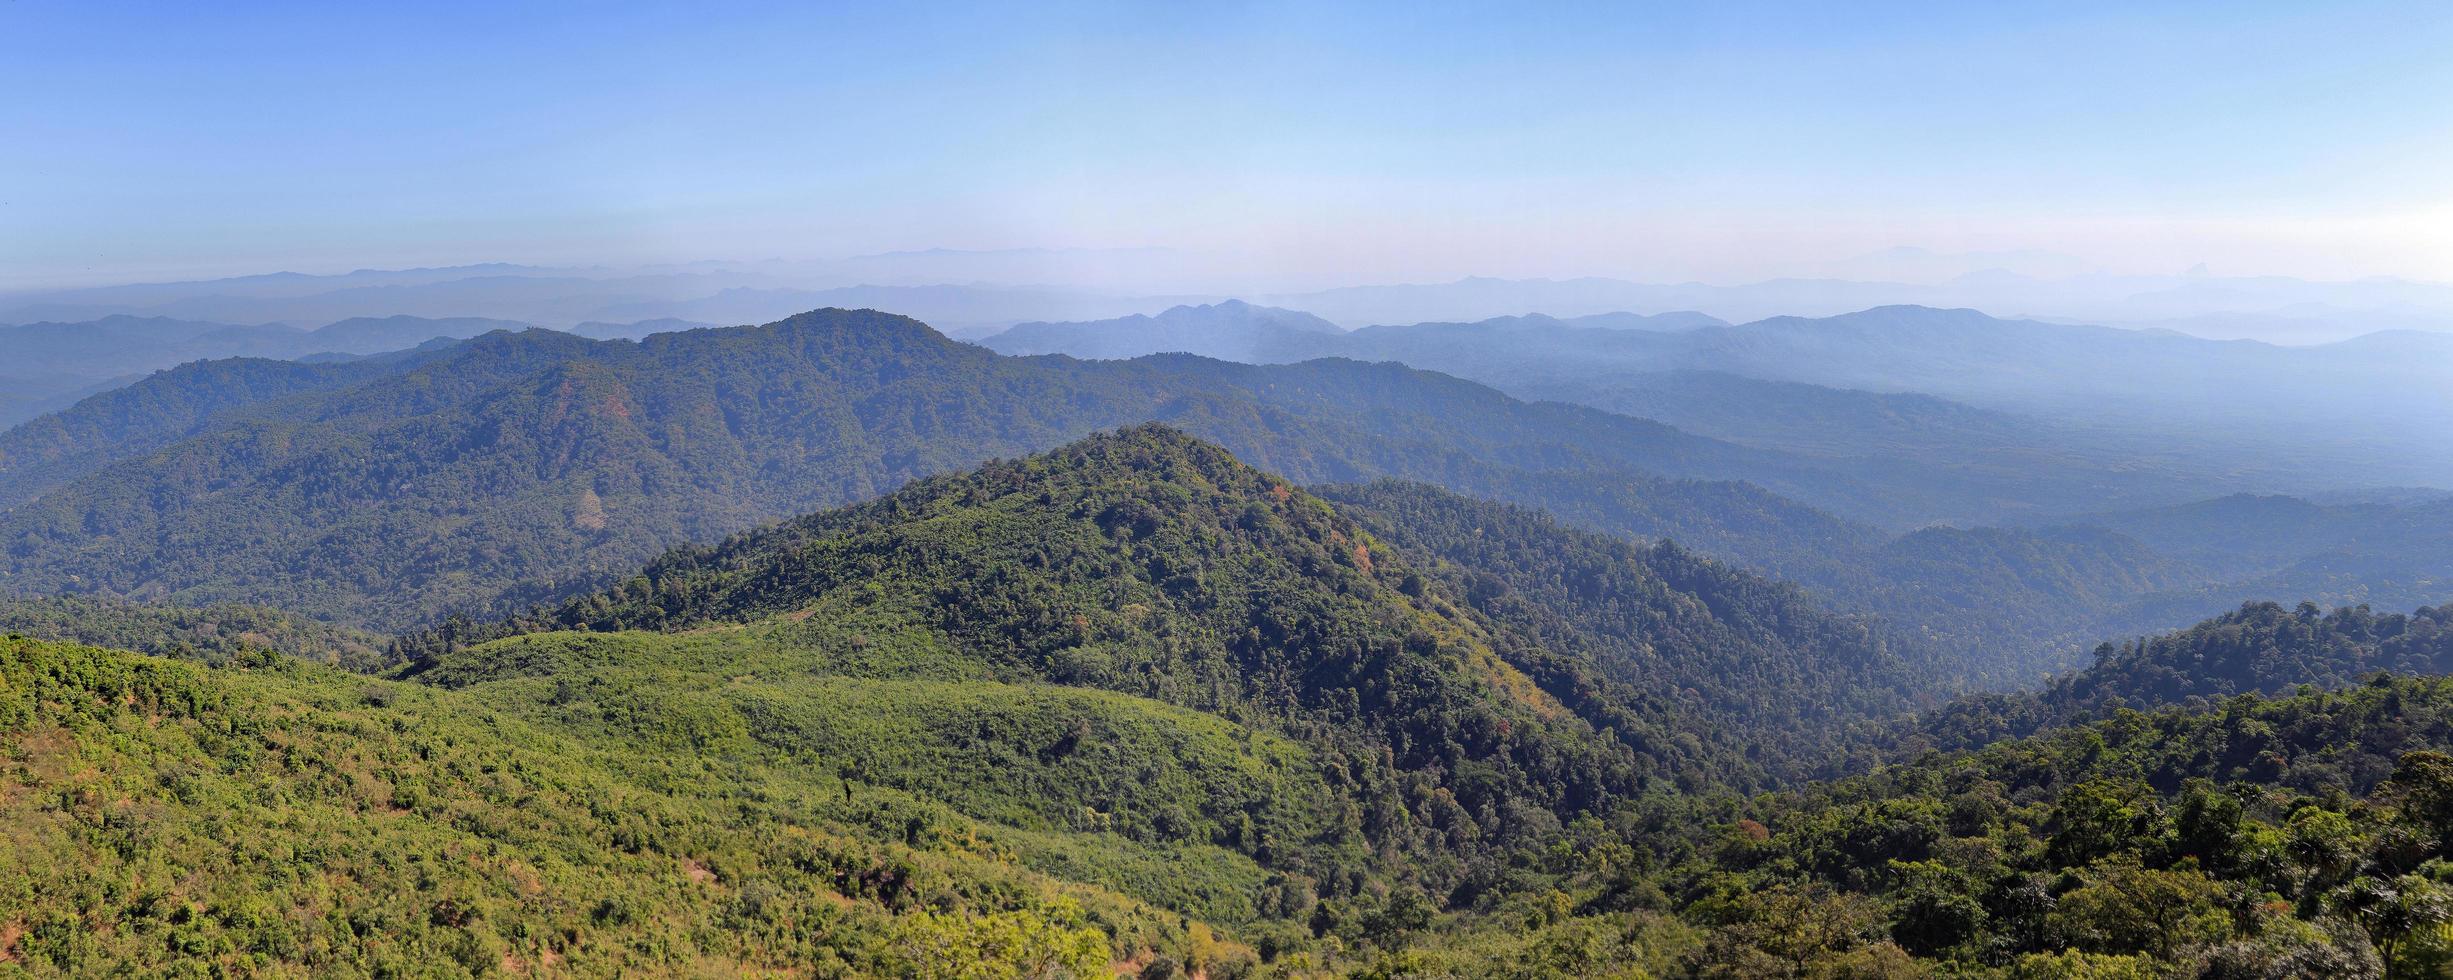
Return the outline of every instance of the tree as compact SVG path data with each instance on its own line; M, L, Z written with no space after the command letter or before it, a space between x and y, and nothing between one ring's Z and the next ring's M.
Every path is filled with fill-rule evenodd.
M2164 820L2150 789L2134 782L2097 779L2078 783L2064 792L2055 806L2048 858L2061 866L2081 866L2118 853L2135 852L2161 842Z
M2063 932L2085 950L2108 953L2145 952L2167 961L2184 948L2222 941L2233 932L2230 917L2219 904L2224 895L2222 885L2190 866L2161 871L2142 866L2133 859L2122 858L2101 863L2089 871L2087 884L2063 896L2052 915Z
M2384 964L2387 979L2407 975L2404 969L2412 939L2453 919L2453 894L2437 883L2417 875L2405 875L2390 881L2364 876L2350 882L2329 896L2328 905L2358 925L2367 935Z
M981 915L919 911L897 918L894 948L914 975L935 980L1052 980L1108 976L1109 942L1100 930L1074 924L1080 917L1078 909L1058 908L1053 914L1019 911Z
M1701 975L1719 977L1806 976L1814 965L1866 945L1880 931L1881 909L1865 896L1842 892L1836 893L1816 884L1803 887L1781 884L1738 895L1725 909L1725 922L1708 941L1696 964Z
M1894 862L1891 868L1893 876L1903 883L1894 891L1892 937L1903 949L1921 956L1932 956L1973 939L1985 925L1986 913L1982 905L1971 895L1972 887L1966 876L1936 861Z
M2404 819L2423 827L2435 835L2439 855L2453 855L2453 757L2437 750L2406 753L2399 759L2392 778L2379 794L2396 803Z

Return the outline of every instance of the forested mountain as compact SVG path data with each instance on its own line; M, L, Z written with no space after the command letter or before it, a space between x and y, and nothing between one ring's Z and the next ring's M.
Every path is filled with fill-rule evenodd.
M14 506L117 460L143 455L200 432L251 406L305 392L328 390L366 380L394 370L387 364L362 362L312 363L252 358L189 362L124 387L85 398L69 408L36 418L0 433L0 508Z
M2325 601L2367 601L2377 605L2397 605L2393 595L2342 595L2338 591L2357 580L2348 575L2328 582L2323 570L2363 562L2400 567L2400 577L2373 579L2380 585L2421 591L2421 601L2432 601L2453 578L2453 500L2439 495L2419 495L2411 499L2322 504L2298 497L2241 494L2174 507L2089 516L2075 522L2112 529L2165 552L2237 578L2269 576L2293 590L2281 593Z
M274 344L298 338L304 331L275 324L252 326L172 318L118 315L80 322L42 321L0 328L0 344L20 358L18 370L28 374L101 378L141 372L204 357L239 353L249 346Z
M682 630L786 616L880 641L876 670L1102 687L1245 721L1349 734L1394 751L1404 767L1472 772L1514 758L1489 778L1540 784L1450 787L1470 813L1514 798L1572 814L1658 778L1698 785L1730 775L1729 764L1668 741L1667 708L1601 674L1597 657L1542 646L1470 611L1409 562L1319 500L1179 431L1152 425L1092 437L1045 454L917 482L884 498L671 553L611 590L573 599L540 618L517 619L501 629ZM459 634L429 636L408 676L431 676L433 642L457 645ZM869 657L854 650L837 669L862 672ZM1487 820L1477 835L1502 831Z
M405 316L351 318L308 331L274 323L248 326L213 322L119 315L85 322L42 322L0 327L0 350L11 354L5 370L32 386L37 396L0 402L0 425L11 425L66 406L87 395L108 391L154 372L192 361L241 357L292 360L314 355L368 355L409 348L437 338L462 339L500 329L525 329L525 323L466 317L435 319Z
M2159 697L2186 687L2191 700L2146 713L2112 707L2087 721L1958 753L1938 753L1850 778L1750 799L1645 800L1568 834L1548 904L1520 899L1507 914L1469 920L1412 952L1416 969L1476 974L1533 958L1568 972L1637 960L1694 976L2438 976L2453 961L2453 706L2453 678L2375 677L2343 690L2277 697L2229 692L2276 688L2285 677L2373 666L2434 671L2444 666L2439 613L2405 618L2258 607L2114 654L2088 678L2054 686L2056 702L2074 704L2122 687ZM1653 911L1667 909L1687 930L1664 926Z
M328 353L369 354L405 349L435 339L465 339L496 331L528 329L531 325L521 322L475 317L432 318L402 315L383 317L355 317L334 322L307 332L298 345L302 354Z
M189 605L256 601L361 626L408 628L452 612L502 612L569 594L673 545L710 539L784 514L874 496L905 479L1058 444L1092 430L1154 419L1180 426L1300 482L1353 482L1395 476L1549 510L1577 526L1681 545L1810 588L1824 603L1878 615L1964 657L1963 678L2020 684L2104 635L2174 626L2261 593L2211 589L2214 579L2114 535L2062 531L1929 529L1900 538L1726 477L1890 515L1915 504L1913 472L1870 484L1773 451L1740 447L1590 408L1518 401L1476 384L1392 365L1333 360L1260 367L1172 354L1116 363L997 356L891 315L828 311L760 327L660 333L639 342L597 342L550 331L499 333L447 347L330 366L238 361L185 366L0 437L0 499L18 502L0 518L0 584L18 592L92 592Z
M407 666L383 681L241 648L216 668L20 638L0 642L0 744L18 763L0 784L0 894L25 897L7 955L38 972L201 964L348 973L431 967L582 973L796 970L896 976L1101 974L1878 976L2429 975L2453 957L2442 923L2453 920L2453 680L2365 679L2368 669L2434 669L2447 661L2441 619L2258 607L2123 651L2048 695L2094 713L2077 726L1761 795L1739 795L1783 753L1914 702L1928 663L1786 589L1684 554L1563 528L1538 513L1393 482L1308 494L1175 430L1142 426L911 485L885 497L670 553L616 587L499 624L456 623L404 643ZM2320 674L2358 686L2272 699L2245 693ZM2150 714L2109 709L2114 688L2157 698L2192 698Z
M888 497L669 555L626 584L466 647L448 630L419 645L403 686L246 656L221 672L18 639L0 643L0 733L29 760L0 875L60 914L33 924L11 955L62 969L181 955L358 970L440 958L601 972L721 963L929 974L927 962L1052 960L1070 971L1157 953L1198 971L1242 972L1264 955L1286 969L1369 954L1442 913L1520 887L1512 856L1652 785L1708 789L1751 769L1710 726L1604 675L1588 652L1546 649L1460 604L1445 584L1320 501L1178 432L1148 426L914 485ZM272 854L338 847L320 869L360 885L283 880ZM75 816L20 803L87 796L105 832L81 833ZM1686 624L1710 630L1712 607L1760 605L1761 597L1694 597ZM54 771L62 738L90 765ZM380 871L432 861L450 865L413 876ZM172 872L152 893L137 885L153 866ZM350 943L363 922L383 938Z
M1617 491L1638 490L1668 498L1620 518L1619 527L1651 534L1772 540L1774 526L1723 520L1735 530L1717 537L1704 522L1656 523L1643 513L1713 512L1727 491L1650 476L1740 470L1770 481L1818 482L1850 497L1873 498L1772 457L1592 410L1519 403L1479 386L1391 366L1328 362L1271 369L1178 357L1113 364L1005 357L947 340L902 317L832 311L761 327L659 334L639 343L593 342L553 332L501 333L398 363L400 370L359 384L221 414L201 432L157 450L135 429L120 459L0 516L13 589L99 591L192 603L247 599L380 626L546 598L681 541L704 540L787 512L874 495L905 478L1056 444L1093 429L1155 418L1174 421L1302 481L1415 476L1492 494L1550 494L1549 469L1603 476ZM1750 507L1827 521L1794 504L1768 497Z
M1346 351L1347 356L1388 357L1421 367L1449 371L1512 390L1518 384L1601 380L1636 370L1696 369L1866 391L1923 393L2101 432L2078 443L2083 449L2109 436L2120 449L2138 434L2153 434L2186 450L2167 463L2214 475L2249 460L2263 471L2266 485L2321 485L2350 468L2374 482L2444 483L2453 475L2433 460L2411 457L2412 446L2440 446L2437 434L2453 416L2444 337L2422 337L2408 350L2390 350L2356 341L2306 348L2205 340L2167 333L1999 319L1970 310L1884 307L1825 318L1784 317L1675 334L1556 334L1536 344L1517 333L1485 334L1465 329L1414 335L1405 327L1349 335L1370 349ZM2328 446L2309 446L2298 436L2313 424L2337 433Z
M1833 615L1796 588L1720 565L1672 543L1646 545L1562 526L1541 511L1466 498L1430 486L1393 482L1317 488L1313 491L1402 553L1476 612L1547 648L1587 657L1605 675L1638 691L1669 692L1681 710L1737 737L1750 761L1787 780L1835 771L1861 744L1851 731L1903 714L1947 691L1966 666L1934 645L1903 640L1864 618Z
M47 321L0 327L0 350L11 352L11 363L0 369L0 380L6 380L6 392L0 395L0 426L10 425L74 403L77 399L121 385L147 371L211 354L198 350L197 337L211 332L245 330L227 325L148 317L114 316L88 322L68 323ZM256 329L271 332L295 332L270 326Z
M1719 370L1625 372L1587 379L1527 380L1503 386L1518 397L1569 402L1660 421L1690 432L1740 444L1868 467L1886 467L1934 486L1954 488L1957 511L1935 517L1962 525L2049 523L2085 519L2071 516L2123 505L2159 505L2195 499L2226 488L2258 485L2264 463L2249 450L2179 433L2126 433L1989 409L1913 392L1876 392L1746 377Z
M1878 393L1791 382L1768 381L1715 371L1677 370L1586 380L1531 383L1519 387L1520 396L1592 405L1606 410L1664 422L1687 431L1743 443L1819 455L1877 455L1913 457L1950 452L1991 453L2023 449L2051 438L2042 425L2033 419L1915 393Z
M1957 756L1941 756L1790 795L1762 797L1721 821L1655 886L1692 921L1709 929L1688 961L1702 975L1795 975L1803 964L1852 965L1864 975L1922 976L1932 965L2011 976L2436 976L2453 963L2453 889L2453 756L2453 679L2386 680L2348 692L2271 699L2244 696L2199 709L2132 714ZM1641 905L1652 893L1590 872L1574 894L1601 908Z
M2380 674L2427 676L2453 673L2453 608L2421 608L2411 615L2374 613L2364 606L2338 608L2329 613L2306 601L2293 608L2266 602L2251 604L2183 631L2099 645L2087 667L2055 678L2035 691L1974 696L1957 701L1918 724L1909 744L1968 747L2102 716L2115 709L2203 703L2243 694L2278 694L2305 687L2343 689Z

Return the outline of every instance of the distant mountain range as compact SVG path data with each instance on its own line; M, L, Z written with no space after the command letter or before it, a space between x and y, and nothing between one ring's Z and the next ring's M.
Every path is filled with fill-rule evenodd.
M1086 323L1025 322L980 341L983 345L1002 353L1016 355L1059 353L1094 359L1124 359L1152 353L1175 352L1249 362L1257 361L1266 353L1300 345L1306 341L1341 332L1337 325L1300 311L1253 306L1234 299L1215 304L1175 306L1154 316L1135 315Z
M654 334L714 327L718 324L672 318L660 318L626 323L591 321L573 325L565 331L590 339L609 340L615 339L638 340Z
M327 362L407 350L433 342L466 339L493 331L530 329L526 323L477 317L434 318L403 315L348 318L306 330L279 324L246 325L151 316L112 315L85 322L41 322L0 328L0 348L12 356L4 370L19 372L18 383L0 396L0 426L12 425L128 383L154 371L201 360L238 357ZM581 325L594 337L634 339L651 333L706 326L685 321L661 320L626 324L593 323Z
M437 338L466 339L492 330L525 328L525 324L479 318L357 317L306 330L275 324L244 325L153 316L112 315L86 322L38 322L0 328L0 349L10 353L6 370L17 372L24 381L0 407L0 425L10 425L163 368L201 359L239 356L296 359L320 355L365 355L407 348Z
M2386 329L2453 330L2453 285L2385 279L2333 282L2205 275L2119 276L2093 272L2065 257L2028 253L1949 255L1903 249L1821 269L1821 278L1782 278L1742 284L1652 283L1606 278L1548 280L1475 277L1452 281L1294 290L1217 277L1197 257L1161 249L1027 249L976 251L935 249L809 262L708 262L636 268L562 268L493 264L438 269L364 270L338 275L278 274L203 281L28 291L0 295L0 322L87 321L115 314L233 323L317 324L361 316L487 317L561 328L584 322L675 318L726 324L767 321L818 306L875 307L907 312L960 337L982 336L1023 322L1097 320L1236 299L1308 312L1342 326L1476 320L1534 313L1568 318L1626 311L1696 310L1735 323L1782 315L1827 316L1889 304L1981 309L2001 316L2166 329L2221 339L2246 337L2289 343L2319 343Z
M2310 348L2206 340L2171 333L1993 318L1972 310L1882 307L1824 318L1778 317L1731 326L1692 313L1644 318L1640 329L1618 329L1633 318L1521 316L1369 327L1340 334L1284 331L1253 316L1212 315L1205 324L1211 350L1265 364L1331 356L1394 361L1475 379L1525 397L1563 399L1660 419L1736 441L1835 456L1900 455L1901 439L1925 446L1907 455L1955 470L1954 480L2007 478L1994 492L2036 498L2050 487L2018 485L2086 473L2047 505L2068 514L2089 509L2088 499L2152 498L2154 480L2180 475L2191 497L2215 489L2333 489L2341 479L2453 486L2453 335L2393 331ZM1131 320L1033 326L1028 338L989 337L989 346L1116 357L1162 349L1170 344ZM2082 469L2055 474L2042 457L2074 454ZM2006 513L1977 510L1952 517L1993 521ZM2142 457L2179 463L2143 470L2131 464ZM2007 465L2002 452L2024 455L2036 464Z

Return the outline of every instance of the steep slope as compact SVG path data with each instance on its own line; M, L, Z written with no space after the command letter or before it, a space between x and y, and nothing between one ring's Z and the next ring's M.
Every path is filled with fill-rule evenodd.
M2374 677L2346 690L2276 696L2236 692L2289 686L2289 677L2363 668L2442 670L2442 616L2387 617L2258 607L2106 656L2104 668L2047 692L2055 702L2088 707L2085 720L2059 719L2030 738L1978 738L1975 751L1934 752L1846 779L1743 799L1648 800L1569 833L1553 898L1521 901L1413 951L1410 968L1459 976L1515 969L1534 959L1561 973L1595 972L1628 955L1669 961L1685 975L2436 976L2453 963L2453 890L2443 884L2453 858L2453 678ZM2141 714L2103 696L2114 686L2190 699ZM1681 934L1648 914L1666 906L1694 932ZM1596 935L1624 944L1594 949Z
M1928 528L1897 537L1804 508L1753 486L1648 479L1572 469L1490 476L1468 472L1440 477L1448 488L1548 510L1570 525L1636 539L1669 540L1765 576L1804 587L1816 602L1839 611L1875 615L1917 647L1952 652L1951 681L2002 690L2027 686L2043 673L2076 666L2092 642L2106 636L2182 626L2238 600L2186 591L2203 580L2194 569L2112 533L2089 529Z
M1182 432L1147 425L908 486L887 497L671 553L621 585L528 617L481 627L458 623L405 644L401 682L359 679L241 649L222 671L14 639L0 645L0 737L21 754L0 881L31 900L17 959L64 970L178 954L345 972L434 959L583 972L796 969L894 975L983 956L1093 966L1163 956L1216 977L1268 958L1292 970L1363 966L1445 917L1477 917L1548 878L1524 862L1626 803L1675 791L1746 787L1804 768L1802 732L1896 710L1914 700L1912 671L1857 622L1816 613L1789 591L1685 555L1563 530L1534 513L1399 485L1354 490L1361 521ZM85 603L90 634L141 639L136 613ZM1894 687L1812 704L1805 669L1829 684ZM1786 685L1748 704L1737 689L1753 676ZM382 937L351 945L345 932L368 922ZM71 815L23 801L82 800Z
M542 620L516 621L507 628L682 629L785 615L877 637L919 637L1002 681L1056 681L1117 690L1232 718L1365 738L1403 769L1455 773L1447 792L1492 835L1498 807L1534 803L1563 813L1592 808L1656 775L1699 776L1707 764L1668 747L1644 757L1595 733L1599 727L1658 727L1583 659L1504 639L1319 500L1175 429L1144 426L1091 437L1047 454L921 481L874 502L811 515L705 547L676 550L610 591L574 599ZM887 676L906 667L887 659Z
M1377 902L1394 890L1460 908L1511 884L1510 856L1566 824L1648 791L1761 783L1741 737L1616 677L1598 661L1627 648L1559 645L1460 603L1445 583L1317 499L1172 429L1141 427L1079 441L1055 452L918 482L888 497L671 553L621 585L536 616L480 627L455 625L408 642L410 680L478 693L496 706L579 737L720 753L771 753L853 766L862 779L945 800L970 817L1036 830L1112 833L1154 848L1199 843L1280 877L1293 901ZM1242 743L1304 745L1310 761L1266 778L1222 774L1175 783L1121 747L1190 726L1231 726ZM1171 705L1165 717L1134 722L1101 705ZM882 746L865 717L889 721L904 747Z
M1929 528L1896 538L1828 570L1841 578L1830 588L1849 594L1866 594L1873 610L1938 637L2006 654L2018 650L1986 639L2016 637L2030 648L2076 655L2090 641L2111 633L2176 627L2222 607L2180 602L2151 614L2128 608L2132 599L2202 582L2202 573L2117 534L2093 529ZM1992 657L1994 667L2013 671L2024 661L2031 673L2000 677L2011 687L2032 682L2034 669L2066 666L2069 659Z
M1878 624L1825 612L1797 589L1720 565L1673 544L1644 545L1563 526L1539 511L1467 498L1424 485L1385 482L1362 486L1315 488L1315 492L1400 552L1479 614L1544 647L1582 656L1608 677L1637 691L1668 692L1681 713L1733 736L1748 758L1787 781L1842 770L1867 728L1934 702L1962 666L1929 647L1888 637Z

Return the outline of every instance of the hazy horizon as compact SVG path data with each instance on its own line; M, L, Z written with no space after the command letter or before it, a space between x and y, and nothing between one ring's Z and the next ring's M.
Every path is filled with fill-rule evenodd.
M2453 13L2432 5L1856 10L1756 4L1696 11L1571 5L1530 12L1243 4L1195 9L1091 4L886 11L742 7L720 16L591 7L213 10L19 3L0 10L0 33L15 38L0 81L33 97L0 108L13 147L0 172L0 290L505 262L558 266L827 260L919 249L1167 249L1214 282L1280 290L1495 277L1727 283L1849 276L1861 258L1899 247L2038 258L2064 271L2170 275L2203 264L2220 276L2453 279Z

